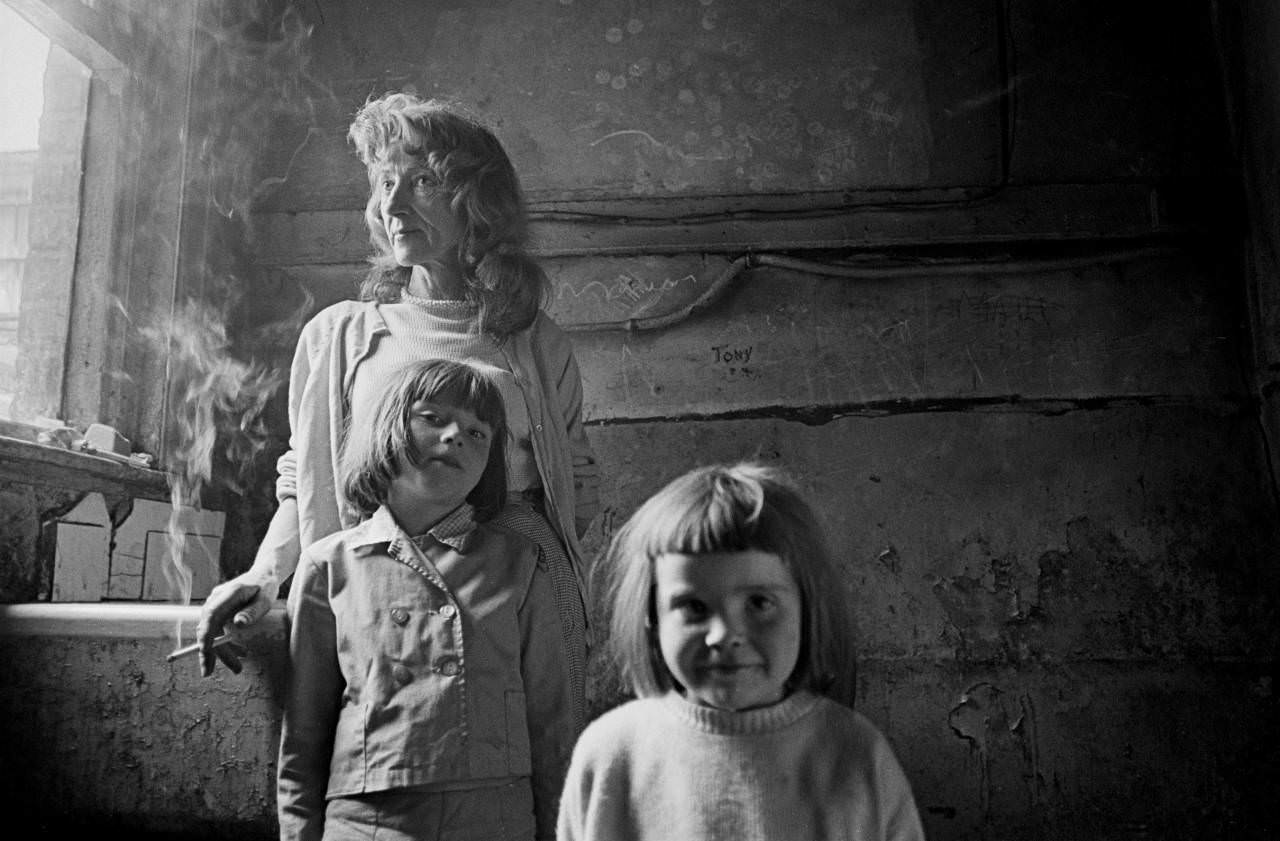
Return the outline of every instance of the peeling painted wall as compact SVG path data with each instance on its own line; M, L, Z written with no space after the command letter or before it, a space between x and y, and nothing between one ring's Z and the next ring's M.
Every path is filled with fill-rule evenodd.
M0 611L0 658L8 672L0 692L6 722L0 733L0 775L5 781L4 798L12 826L35 837L63 837L64 832L140 830L182 838L274 837L274 771L279 733L280 688L286 662L282 611L271 614L247 643L253 653L242 674L201 679L193 657L169 663L164 658L173 647L174 622L148 618L149 612L118 605L118 632L73 616L64 620L66 635L47 634L48 626ZM183 640L190 641L196 610L183 622Z
M453 4L317 2L300 9L311 34L303 90L318 93L307 116L280 120L253 163L269 176L253 203L250 287L257 305L240 326L243 346L283 367L292 353L295 314L351 295L368 248L362 217L365 177L343 140L348 117L367 95L405 86L471 101L510 147L531 199L537 247L554 284L547 309L572 332L583 370L588 431L602 461L604 511L586 540L597 551L646 495L691 465L754 455L792 470L816 501L838 551L860 635L860 706L893 739L934 839L1250 837L1278 824L1272 793L1280 779L1275 678L1280 520L1258 376L1253 357L1276 290L1250 285L1239 244L1246 233L1228 112L1209 4L1185 1L1144 9L1092 0L1058 4L872 0L853 4L695 1L636 5L615 0L467 0ZM78 651L47 641L30 651L5 650L23 665L5 702L25 728L53 728L153 772L183 781L126 802L97 792L84 775L78 804L162 827L169 798L204 821L270 831L264 772L269 671L183 687L169 710L173 676L141 661L154 655L117 642ZM254 499L229 511L227 571L246 566L266 518ZM623 697L614 673L599 657L593 664L592 708L602 711ZM47 668L89 700L96 724L40 674ZM137 673L143 683L108 698L95 675ZM203 764L153 749L183 731ZM182 800L213 777L217 803ZM278 410L271 426L277 447L287 434ZM119 745L145 739L152 750L134 754Z

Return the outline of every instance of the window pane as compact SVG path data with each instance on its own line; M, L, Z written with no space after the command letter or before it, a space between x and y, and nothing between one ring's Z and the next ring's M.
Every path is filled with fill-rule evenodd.
M0 1L0 113L6 116L0 123L0 419L30 421L41 415L56 417L60 412L70 298L78 228L88 68L57 46L7 4Z
M38 155L38 133L43 104L43 83L50 42L5 4L0 4L0 113L7 115L0 123L0 418L9 418L17 381L18 331L24 264L28 249L28 230L33 178Z

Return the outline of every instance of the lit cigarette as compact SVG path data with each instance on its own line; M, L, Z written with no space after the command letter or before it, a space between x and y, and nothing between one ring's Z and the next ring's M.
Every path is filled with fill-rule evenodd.
M180 648L173 651L167 655L166 660L170 662L189 655L196 654L201 648L200 643L196 642ZM214 639L211 645L215 648L233 641L233 637L229 634L226 633Z

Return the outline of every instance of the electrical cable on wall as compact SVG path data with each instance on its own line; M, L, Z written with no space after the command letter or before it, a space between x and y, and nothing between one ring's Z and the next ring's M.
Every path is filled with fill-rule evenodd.
M989 261L962 260L922 262L905 265L856 265L824 262L776 254L750 252L739 256L723 269L694 301L669 313L652 316L606 321L560 323L568 332L643 331L663 329L687 320L695 314L712 308L742 273L751 269L768 267L853 280L879 280L910 277L929 277L1056 272L1165 256L1177 252L1175 247L1151 246L1113 250L1074 257Z

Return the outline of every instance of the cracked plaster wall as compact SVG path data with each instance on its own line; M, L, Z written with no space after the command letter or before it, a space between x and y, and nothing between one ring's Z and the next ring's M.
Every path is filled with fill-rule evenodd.
M846 171L851 188L883 187L886 171L913 187L987 184L1000 175L1001 128L992 83L1003 35L1017 45L1015 145L1005 173L1013 186L1155 184L1132 228L1122 209L1033 190L1032 207L1001 205L999 195L936 218L904 248L975 263L971 272L850 280L767 266L744 273L715 305L663 332L576 332L591 438L602 460L604 511L586 541L596 551L646 495L689 465L754 455L794 471L817 502L838 551L860 633L859 705L895 742L933 839L1248 837L1276 824L1277 761L1277 500L1251 378L1244 283L1220 183L1186 206L1191 234L1155 236L1167 181L1222 178L1220 114L1204 86L1213 75L1198 4L1135 11L1083 0L1053 7L1013 2L1001 33L992 3L852 3L865 26L851 43L871 43L896 62L882 101L904 103L897 128L851 116L842 130L865 133L865 153L893 168ZM318 112L316 133L283 126L268 156L298 168L256 207L265 236L253 326L285 318L310 293L316 307L349 295L366 247L358 214L366 185L341 138L351 106L371 89L442 83L496 117L535 201L650 196L650 188L689 199L727 189L771 197L785 171L816 188L826 172L767 142L741 174L719 157L700 170L692 155L750 147L750 134L658 135L715 113L697 62L721 64L732 84L756 77L754 54L718 56L707 32L752 26L716 0L633 24L630 4L511 0L476 10L484 56L502 44L504 62L466 56L444 68L432 52L386 51L385 34L411 31L395 14L453 33L465 10L316 4L309 12L319 50L311 70L341 101ZM2 640L6 757L38 757L12 773L16 801L96 819L270 837L276 651L261 652L244 676L203 681L163 663L158 643ZM730 260L693 221L675 229L689 253L552 255L552 313L565 322L630 318L688 304ZM671 34L671 77L659 80L656 60L631 76L632 53L661 33ZM769 220L753 230L818 260L834 255L799 243L795 221ZM1158 239L1160 253L1080 263L1134 234ZM598 712L623 698L614 673L596 660L591 702ZM246 564L264 514L241 518L228 567ZM785 115L822 107L803 77L775 104ZM253 349L287 365L293 335L264 329ZM875 231L841 221L848 243L874 251ZM499 21L518 12L523 41L503 39ZM536 96L506 83L498 69L516 66ZM1077 262L1041 265L1046 240ZM759 123L785 141L790 118ZM755 89L720 106L750 111ZM628 59L604 80L598 71L622 51ZM627 118L652 112L641 136ZM911 230L919 208L891 221ZM1082 229L1097 239L1066 249ZM694 11L716 8L710 29ZM1151 35L1158 14L1168 39Z

